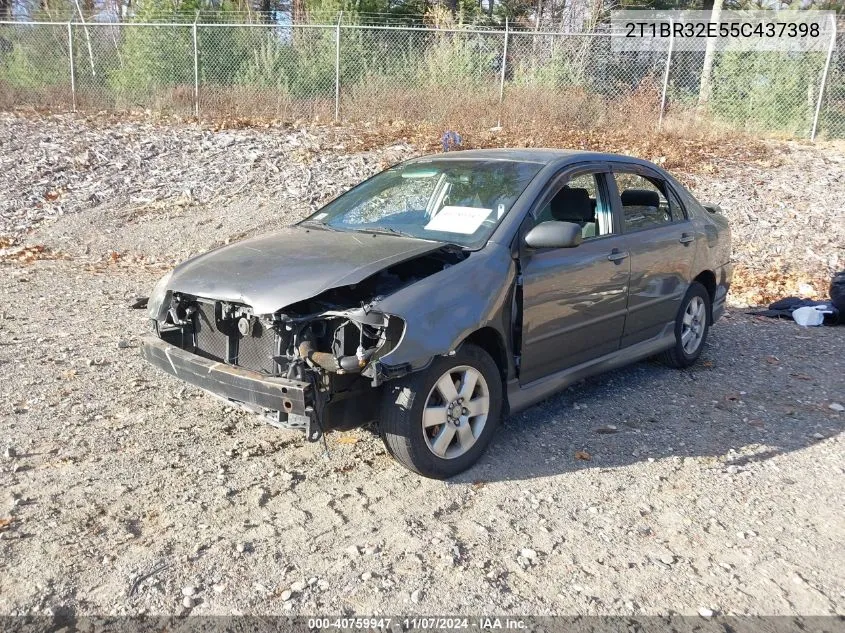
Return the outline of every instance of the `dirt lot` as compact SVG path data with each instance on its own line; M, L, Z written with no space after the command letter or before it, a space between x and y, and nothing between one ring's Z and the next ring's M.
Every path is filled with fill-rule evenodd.
M723 614L845 614L845 460L843 450L845 387L845 328L801 329L791 323L752 318L735 306L713 330L702 361L689 371L674 371L649 361L587 381L507 421L480 465L447 484L418 478L392 462L373 432L362 430L327 437L328 453L294 433L276 430L144 365L137 350L146 315L127 307L130 297L147 293L167 263L225 241L292 222L315 200L386 163L419 151L398 141L351 152L346 140L301 154L309 135L267 134L277 152L263 181L244 175L240 154L250 151L248 133L149 130L150 138L172 139L134 167L118 165L119 149L91 175L92 167L60 169L62 152L74 157L78 137L62 137L58 122L40 138L16 118L6 118L5 201L28 200L28 192L51 190L50 179L63 179L63 189L51 204L9 203L4 216L4 232L46 251L9 246L0 265L0 434L0 614L330 613L695 614L704 609ZM232 153L231 170L200 175L181 133ZM754 215L753 201L789 185L771 179L752 196L731 182L721 203ZM828 192L843 187L842 155L829 148L824 155ZM783 177L822 159L814 148L798 147L798 158L777 168ZM841 246L817 242L805 262L841 261ZM143 146L145 130L105 127L108 136L124 134L129 148ZM719 188L719 179L706 170L687 174L705 187ZM191 177L162 171L162 152ZM754 249L775 248L760 230ZM91 143L103 134L79 124ZM92 144L88 162L106 151Z

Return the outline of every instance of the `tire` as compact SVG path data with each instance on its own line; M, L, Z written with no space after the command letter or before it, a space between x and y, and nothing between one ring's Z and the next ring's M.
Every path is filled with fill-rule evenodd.
M447 479L471 467L485 451L499 423L502 411L502 383L499 369L491 357L482 349L471 344L463 344L453 356L439 357L426 369L388 383L385 387L379 424L379 431L386 448L396 460L409 469L423 476L436 479ZM468 396L465 390L472 388Z
M661 361L674 368L685 368L694 364L700 356L705 345L711 321L711 301L710 296L706 288L698 282L693 282L688 289L681 304L675 323L675 344L660 356Z

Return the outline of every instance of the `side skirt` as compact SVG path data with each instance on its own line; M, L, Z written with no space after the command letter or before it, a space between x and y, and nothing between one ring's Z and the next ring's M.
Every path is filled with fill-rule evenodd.
M649 357L670 348L675 344L674 323L668 324L658 336L570 368L565 369L522 386L517 379L507 382L507 392L510 413L516 413L525 409L576 382L585 378L627 365Z

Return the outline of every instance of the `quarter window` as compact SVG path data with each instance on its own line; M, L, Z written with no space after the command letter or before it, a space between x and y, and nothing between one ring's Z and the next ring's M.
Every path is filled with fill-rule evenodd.
M664 183L658 180L652 180L635 173L615 173L614 175L620 196L626 232L630 232L663 225L685 219L683 209L675 196L666 187ZM663 191L669 191L671 201L667 199Z

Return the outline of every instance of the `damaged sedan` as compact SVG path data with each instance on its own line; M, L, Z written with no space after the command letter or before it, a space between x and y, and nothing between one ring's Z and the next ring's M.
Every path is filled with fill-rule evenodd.
M143 339L143 354L153 365L228 402L262 415L278 427L301 430L311 442L330 432L374 422L390 454L408 468L428 477L446 478L469 468L486 449L502 416L521 410L586 377L657 354L674 368L692 365L703 351L709 326L722 315L731 278L729 226L717 207L702 205L670 174L648 161L610 154L556 150L471 150L415 159L386 170L345 193L298 225L216 249L184 262L158 282L147 304L153 332Z

